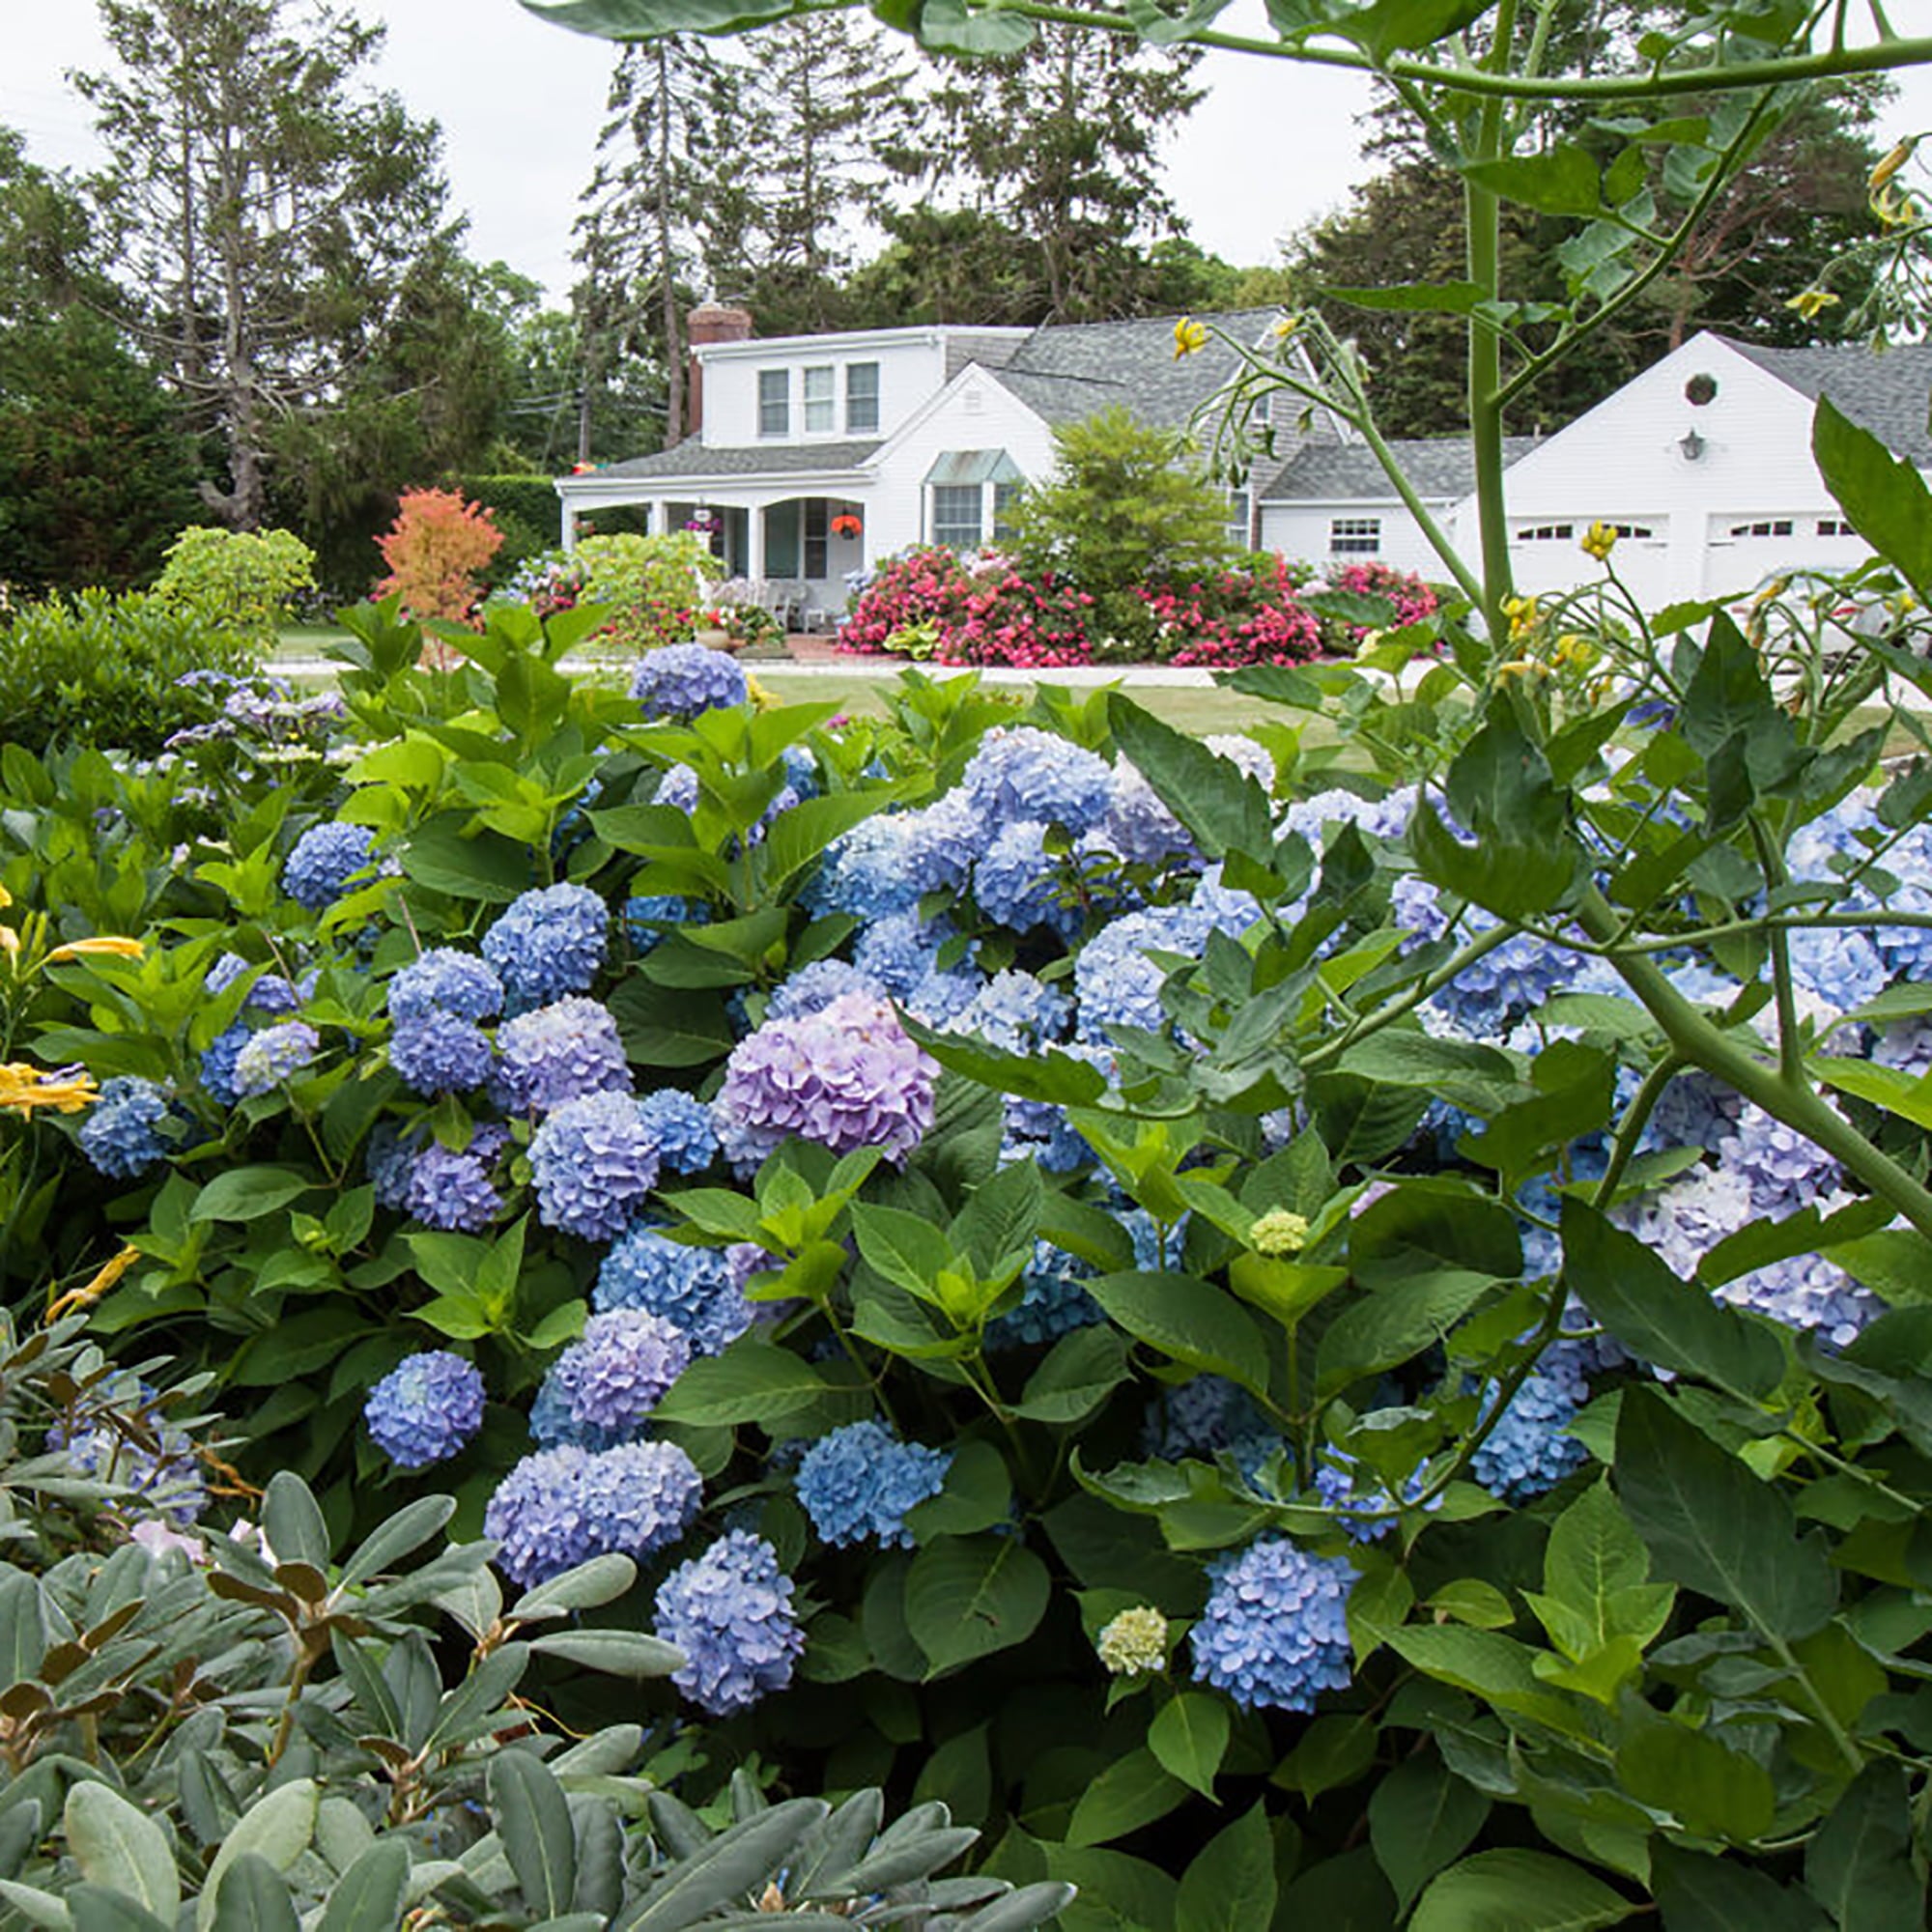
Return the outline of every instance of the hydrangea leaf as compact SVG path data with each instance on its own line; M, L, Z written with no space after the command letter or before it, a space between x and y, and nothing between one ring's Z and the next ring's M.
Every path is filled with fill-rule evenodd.
M1258 1803L1202 1846L1182 1876L1173 1922L1177 1932L1246 1932L1246 1928L1271 1922L1278 1892L1274 1844L1264 1804ZM1227 1720L1222 1711L1224 1734Z
M1422 1896L1410 1924L1412 1932L1466 1932L1474 1925L1486 1932L1581 1932L1621 1922L1634 1911L1634 1903L1577 1864L1543 1853L1513 1849L1482 1852L1461 1861L1433 1881Z
M1187 1786L1168 1773L1149 1749L1142 1747L1113 1760L1087 1788L1076 1804L1065 1837L1069 1847L1097 1846L1125 1836L1174 1810L1187 1796Z
M1684 1850L1662 1838L1653 1841L1652 1885L1666 1925L1691 1932L1828 1932L1832 1922L1811 1899L1751 1866Z
M1195 1691L1179 1691L1162 1706L1148 1728L1148 1747L1166 1772L1211 1799L1215 1777L1227 1749L1231 1727L1228 1707L1221 1699Z
M1728 1747L1710 1732L1654 1714L1637 1698L1626 1705L1616 1757L1616 1774L1624 1789L1647 1807L1671 1814L1685 1830L1700 1837L1747 1843L1768 1832L1777 1807L1770 1775L1753 1759Z
M1050 1596L1050 1579L1044 1564L1014 1536L946 1538L922 1549L914 1559L905 1583L905 1613L908 1632L929 1662L928 1678L1024 1641L1037 1627Z
M1193 1368L1218 1374L1257 1393L1265 1392L1270 1352L1251 1319L1231 1296L1201 1278L1170 1271L1129 1271L1096 1278L1087 1286L1090 1293L1119 1325L1136 1338Z
M1434 1756L1408 1757L1378 1782L1368 1806L1371 1845L1403 1908L1408 1907L1431 1877L1461 1855L1480 1830L1491 1809L1492 1801L1451 1773Z

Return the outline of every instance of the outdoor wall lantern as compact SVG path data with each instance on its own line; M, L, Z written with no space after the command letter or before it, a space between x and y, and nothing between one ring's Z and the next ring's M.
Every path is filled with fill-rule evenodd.
M1694 463L1700 460L1707 446L1706 441L1693 427L1679 440L1678 445L1686 461Z

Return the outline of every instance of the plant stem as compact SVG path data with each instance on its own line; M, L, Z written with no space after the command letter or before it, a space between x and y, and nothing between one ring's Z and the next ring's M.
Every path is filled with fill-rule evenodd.
M1503 474L1501 345L1492 327L1472 315L1468 325L1467 401L1479 530L1483 593L1480 602L1492 653L1499 653L1508 632L1503 608L1513 589ZM1468 278L1488 304L1500 300L1501 201L1497 193L1465 173L1463 181ZM1486 163L1502 157L1506 146L1503 98L1492 95L1482 108L1473 160ZM1500 0L1485 67L1497 72L1507 67L1514 49L1517 0Z

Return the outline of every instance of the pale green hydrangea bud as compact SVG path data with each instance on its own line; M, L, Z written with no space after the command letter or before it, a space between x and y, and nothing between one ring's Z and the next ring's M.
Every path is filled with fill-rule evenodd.
M1299 1253L1305 1245L1311 1227L1305 1216L1284 1209L1276 1209L1261 1216L1252 1225L1248 1237L1250 1246L1261 1255L1273 1258L1286 1258Z
M1137 1677L1160 1669L1165 1662L1169 1625L1165 1615L1144 1605L1120 1612L1103 1627L1096 1639L1096 1652L1109 1674Z

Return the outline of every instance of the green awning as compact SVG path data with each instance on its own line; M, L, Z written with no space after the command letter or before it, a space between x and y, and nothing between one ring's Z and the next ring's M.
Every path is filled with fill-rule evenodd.
M942 452L923 479L923 487L950 487L1024 482L1022 472L1004 449Z

